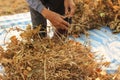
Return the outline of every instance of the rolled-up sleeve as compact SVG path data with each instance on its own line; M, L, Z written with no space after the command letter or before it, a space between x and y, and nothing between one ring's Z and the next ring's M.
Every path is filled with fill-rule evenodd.
M35 10L41 13L41 12L44 7L44 6L40 0L25 0L28 2L29 6L33 8Z

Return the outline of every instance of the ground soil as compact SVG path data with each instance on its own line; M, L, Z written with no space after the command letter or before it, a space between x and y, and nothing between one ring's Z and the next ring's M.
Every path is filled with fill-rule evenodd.
M18 13L28 12L28 6L25 0L0 0L0 16L6 15L10 15Z

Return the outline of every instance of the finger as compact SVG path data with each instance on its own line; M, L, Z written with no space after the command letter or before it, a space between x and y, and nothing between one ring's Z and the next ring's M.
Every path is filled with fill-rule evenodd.
M63 16L61 14L61 18L64 19L68 17L67 15Z
M61 29L63 29L68 30L67 26L63 24L61 24Z
M62 23L68 27L70 24L64 19L69 18L68 14L67 16L61 16L62 20Z
M72 6L70 12L70 17L72 17L74 15L75 11L75 6Z
M68 12L68 7L66 7L65 10L65 15L68 15L69 11Z
M66 21L64 19L68 16L61 16L62 20L61 24L66 25L64 26L67 30L68 28L67 27L71 25Z
M63 22L62 23L68 28L70 25L67 21L63 20Z
M58 29L68 30L68 28L63 24L59 24L61 25L55 27Z

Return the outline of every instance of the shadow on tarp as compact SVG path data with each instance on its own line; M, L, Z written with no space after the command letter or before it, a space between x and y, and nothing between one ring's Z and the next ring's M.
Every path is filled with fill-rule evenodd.
M110 61L111 63L111 64L108 69L104 68L102 69L105 69L110 73L114 72L118 67L120 64L120 57L119 59L120 55L120 34L112 34L112 32L108 27L104 27L99 30L95 29L89 31L90 36L87 37L83 34L80 35L80 37L75 39L75 41L81 42L83 45L88 46L86 45L91 46L91 51L95 53L96 57L96 59L100 59L102 55L103 56L104 56L105 61ZM5 34L6 34L6 30L10 28L11 27L18 27L18 26L23 29L27 26L25 25L31 24L31 19L29 11L28 13L16 14L17 15L5 16L0 17L0 45L4 46L3 42ZM12 32L12 33L8 35L15 35L13 34L19 35L19 33L16 34L16 32ZM0 72L2 71L2 67L0 67Z

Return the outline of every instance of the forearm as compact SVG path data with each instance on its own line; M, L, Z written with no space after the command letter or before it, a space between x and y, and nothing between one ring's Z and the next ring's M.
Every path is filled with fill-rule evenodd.
M53 13L55 12L51 11L44 7L44 6L40 0L25 0L28 2L29 6L33 8L35 10L39 12L47 19L51 20L52 18L51 14L52 15L55 14Z
M41 12L41 13L45 18L50 19L52 14L53 12L54 14L54 12L47 9L48 8L43 8Z
M30 7L31 7L35 10L41 13L41 12L43 9L44 8L45 8L41 1L39 0L26 0Z

